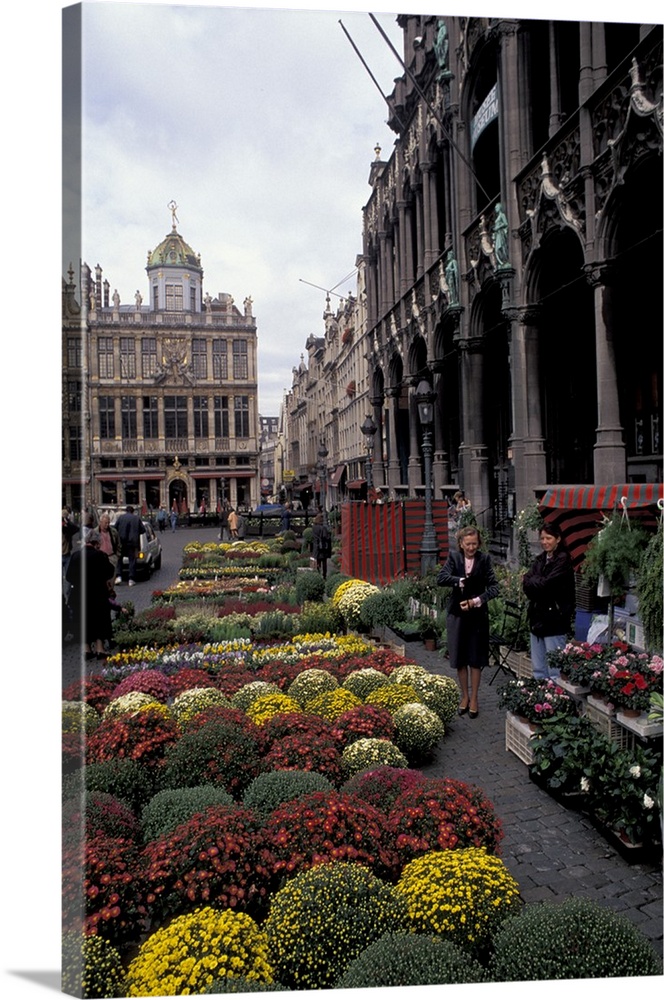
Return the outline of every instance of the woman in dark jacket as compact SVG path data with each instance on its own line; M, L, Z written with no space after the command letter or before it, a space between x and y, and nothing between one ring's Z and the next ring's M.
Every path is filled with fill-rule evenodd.
M559 671L550 667L547 661L547 651L564 647L571 629L571 620L575 605L574 572L570 557L565 548L560 530L556 526L548 525L540 529L540 541L543 551L534 561L532 566L523 579L523 590L529 600L528 618L530 629L531 658L534 677L557 679Z
M457 532L458 552L451 552L436 581L439 585L453 588L447 607L447 633L448 651L451 667L457 670L462 695L458 715L468 714L475 719L479 713L478 696L482 670L489 662L489 630L488 601L498 595L499 588L489 555L479 551L480 539L478 529L468 525Z

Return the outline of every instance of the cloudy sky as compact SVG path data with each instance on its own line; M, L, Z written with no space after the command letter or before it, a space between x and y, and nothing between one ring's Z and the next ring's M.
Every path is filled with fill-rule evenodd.
M124 303L132 302L137 288L147 302L146 254L171 230L169 201L177 201L178 232L202 256L205 292L230 292L240 306L247 294L253 298L259 338L259 405L263 414L276 414L309 333L321 334L325 292L318 288L335 289L332 304L355 289L354 266L362 245L362 208L371 193L367 180L376 142L389 158L395 136L385 124L387 106L339 23L347 29L385 95L402 67L366 13L313 10L279 10L98 2L83 5L82 258L93 268L97 263ZM394 13L378 17L400 52L400 34Z

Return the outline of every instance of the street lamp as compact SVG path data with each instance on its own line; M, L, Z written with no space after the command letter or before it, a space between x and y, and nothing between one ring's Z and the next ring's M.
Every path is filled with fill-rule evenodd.
M432 494L433 490L431 460L432 454L431 429L433 422L435 394L427 380L422 380L418 385L415 394L418 408L419 418L423 433L422 449L424 458L425 512L424 529L420 548L421 560L421 572L423 576L436 566L438 554L438 545L433 521L432 504Z
M323 516L323 521L326 526L328 522L327 505L327 459L329 453L325 446L325 442L321 440L318 452L319 466L319 470L321 482L321 504Z
M367 456L365 462L366 473L367 497L369 494L369 490L373 488L372 463L372 457L374 445L374 438L377 431L377 427L371 415L367 415L360 429L366 440Z

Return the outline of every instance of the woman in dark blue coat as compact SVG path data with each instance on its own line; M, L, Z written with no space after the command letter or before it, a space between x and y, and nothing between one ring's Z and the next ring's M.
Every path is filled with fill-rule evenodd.
M478 529L468 525L457 532L458 552L451 552L438 577L438 585L453 588L447 607L447 631L448 653L451 667L457 670L462 695L458 715L469 714L470 718L476 718L479 712L478 695L482 670L489 662L489 628L488 601L498 595L499 587L489 555L479 550L480 540Z

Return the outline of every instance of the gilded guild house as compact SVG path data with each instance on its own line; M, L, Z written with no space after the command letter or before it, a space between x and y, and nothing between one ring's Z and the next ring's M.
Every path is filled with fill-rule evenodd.
M78 290L71 266L63 287L63 502L74 509L131 504L145 511L164 505L179 512L216 511L222 502L243 507L259 502L258 444L260 431L257 396L257 334L250 296L239 310L230 294L204 292L202 260L177 231L174 209L172 231L147 255L148 303L137 290L130 303L123 303L98 266L82 265Z

